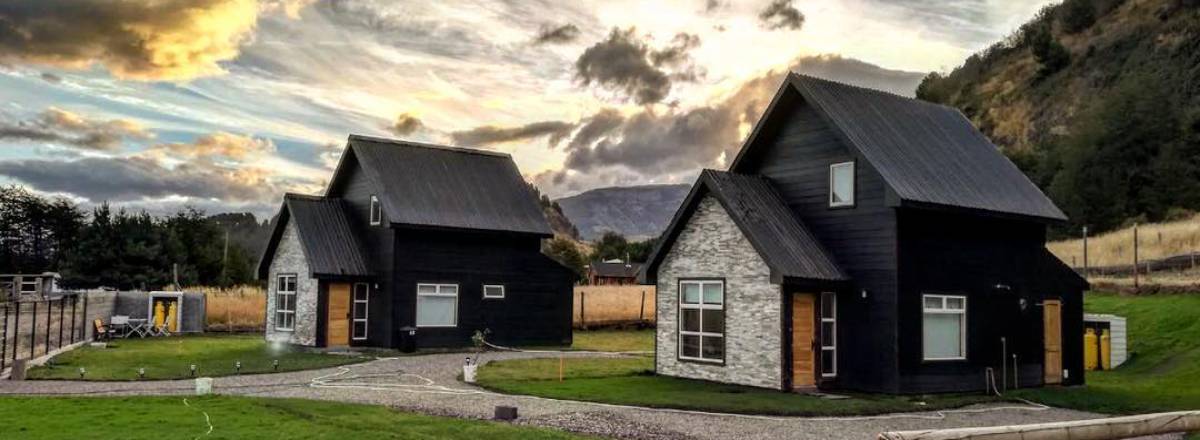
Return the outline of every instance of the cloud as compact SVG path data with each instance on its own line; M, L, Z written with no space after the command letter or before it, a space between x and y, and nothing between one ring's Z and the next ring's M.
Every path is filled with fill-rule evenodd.
M665 113L650 108L626 117L611 109L604 109L583 120L564 148L567 154L562 169L538 173L532 179L541 189L556 195L601 186L678 182L696 174L701 168L725 168L736 154L750 127L757 122L786 74L790 70L911 96L923 73L888 70L858 60L832 55L798 57L787 68L773 70L745 81L727 96L706 105L688 109L669 108Z
M48 72L44 72L40 74L40 78L45 81L52 84L58 84L62 82L62 78L59 76Z
M542 25L534 39L534 44L553 44L568 43L577 40L581 33L579 29L576 25L570 23L555 27L550 25Z
M291 19L299 19L301 10L316 2L318 0L262 0L261 5L261 9L266 12L272 12L281 11L286 16Z
M760 12L758 17L762 25L766 28L772 30L784 29L793 30L800 30L805 20L805 16L797 8L792 5L792 0L772 0L770 4Z
M191 143L168 143L155 145L145 151L141 155L158 159L171 159L189 161L201 161L210 162L220 160L236 162L244 162L248 159L263 157L276 151L276 147L270 140L262 139L222 132L218 132L201 136Z
M634 28L623 30L614 28L606 39L586 49L575 62L576 78L586 86L595 83L608 88L625 92L638 104L650 104L662 101L670 91L672 78L687 80L697 76L691 67L675 72L674 76L662 68L679 65L688 60L687 52L701 43L698 36L684 33L676 34L671 46L658 50L653 50L637 36Z
M117 78L140 80L184 80L223 73L219 62L230 60L238 55L240 45L251 38L260 10L257 0L174 0L140 1L78 0L10 0L0 3L0 60L47 65L75 69L84 69L99 63ZM287 11L298 11L298 7L281 7ZM292 1L280 3L299 4Z
M408 113L404 113L399 115L394 123L389 127L389 131L399 136L408 136L423 128L424 126L423 122L418 118Z
M125 140L149 139L154 136L136 121L121 119L102 121L92 120L78 114L65 110L52 107L44 111L35 119L26 121L0 122L0 139L24 140L57 144L98 151L118 151Z
M551 146L556 145L569 135L574 128L575 124L559 121L540 121L521 126L513 127L482 126L463 131L451 132L450 136L455 144L467 146L480 146L499 143L528 140L548 135Z

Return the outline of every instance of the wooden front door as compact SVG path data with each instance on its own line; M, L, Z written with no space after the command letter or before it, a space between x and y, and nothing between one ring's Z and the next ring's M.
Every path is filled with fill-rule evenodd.
M792 389L813 389L816 385L814 342L815 332L814 324L815 308L815 295L810 293L794 293L792 297L792 321L791 325L792 347Z
M350 339L350 299L351 285L344 283L331 283L328 288L327 305L326 345L330 347L348 346Z
M1044 372L1044 380L1046 384L1062 384L1062 357L1061 300L1044 300L1044 341L1045 349Z

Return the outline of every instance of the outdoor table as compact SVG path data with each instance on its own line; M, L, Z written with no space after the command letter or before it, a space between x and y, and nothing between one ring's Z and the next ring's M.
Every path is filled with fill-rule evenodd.
M146 319L142 319L130 318L127 325L128 329L124 337L125 338L135 335L143 338L147 336L148 328L147 324L148 320Z

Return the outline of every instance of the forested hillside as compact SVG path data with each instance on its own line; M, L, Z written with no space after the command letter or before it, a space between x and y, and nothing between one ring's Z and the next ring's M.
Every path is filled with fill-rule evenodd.
M963 65L948 73L932 73L918 86L917 98L958 107L971 119L1071 217L1071 223L1055 229L1056 235L1075 234L1079 226L1088 225L1095 231L1109 230L1133 221L1154 221L1183 217L1200 208L1200 0L1070 0L1048 7L1006 39L967 59Z

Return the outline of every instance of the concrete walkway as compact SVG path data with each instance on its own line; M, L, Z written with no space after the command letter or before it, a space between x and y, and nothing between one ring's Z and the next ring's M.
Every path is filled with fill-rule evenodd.
M385 405L405 410L429 414L482 419L491 418L495 405L510 405L519 407L520 423L557 428L611 437L649 439L873 439L881 431L1021 424L1094 418L1100 415L1062 409L1026 407L1022 405L981 405L958 410L855 418L760 417L639 408L496 394L457 381L464 354L432 354L428 355L384 359L343 367L287 373L226 377L214 379L214 391L222 394L267 397L289 397ZM0 395L157 395L190 394L195 389L192 380L134 382L24 381L0 381ZM484 361L543 356L547 354L515 353L489 353L484 355Z

